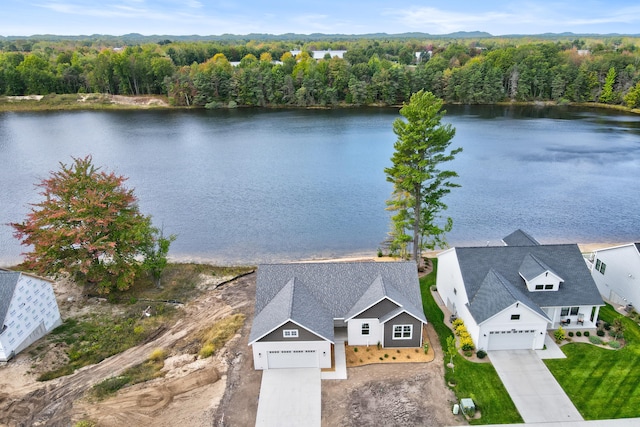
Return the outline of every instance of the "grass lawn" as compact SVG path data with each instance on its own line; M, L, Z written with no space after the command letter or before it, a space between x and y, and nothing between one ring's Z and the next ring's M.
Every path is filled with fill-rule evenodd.
M640 417L640 346L640 327L630 319L617 313L610 305L601 308L599 318L611 324L616 317L621 317L625 328L624 336L626 341L626 346L619 350L610 350L583 343L574 343L563 345L562 350L567 355L566 359L545 360L546 364L586 420Z
M467 398L472 398L481 414L481 418L472 420L470 424L491 424L522 423L523 421L520 415L492 365L484 363L480 364L468 361L460 355L454 357L455 372L445 366L445 381L457 384L452 388L458 399ZM433 259L434 271L420 280L423 304L426 317L436 331L443 349L446 349L446 337L454 335L444 322L444 315L442 311L437 305L430 291L430 287L436 283L437 260ZM449 361L449 357L445 355L445 363Z

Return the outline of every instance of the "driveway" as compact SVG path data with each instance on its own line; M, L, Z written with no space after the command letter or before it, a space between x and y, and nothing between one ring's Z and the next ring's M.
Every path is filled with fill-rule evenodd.
M489 351L489 357L525 423L582 421L583 418L550 372L534 350L506 350L504 351Z
M319 368L299 368L297 369L271 369L263 371L256 420L256 427L276 427L300 426L321 427L321 372Z

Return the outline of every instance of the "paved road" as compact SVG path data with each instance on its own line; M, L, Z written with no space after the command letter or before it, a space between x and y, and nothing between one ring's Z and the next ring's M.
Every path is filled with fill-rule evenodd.
M489 351L489 357L525 423L538 423L582 421L582 417L564 391L536 353L532 350Z
M297 369L271 369L263 371L256 421L256 427L294 427L302 426L321 427L321 372L319 368L299 368Z

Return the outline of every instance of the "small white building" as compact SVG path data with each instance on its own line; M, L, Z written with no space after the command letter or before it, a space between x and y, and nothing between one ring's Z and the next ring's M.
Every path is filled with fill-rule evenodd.
M592 277L596 284L601 295L606 299L615 304L624 305L630 304L640 306L640 243L631 243L618 246L600 249L594 252L590 266Z
M0 362L5 362L61 324L62 322L52 285L48 280L20 272L0 270Z

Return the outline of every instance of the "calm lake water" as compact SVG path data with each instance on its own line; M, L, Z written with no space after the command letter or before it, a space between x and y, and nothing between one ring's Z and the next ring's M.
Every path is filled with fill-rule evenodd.
M231 263L247 263L376 253L389 228L389 215L384 205L392 190L382 170L389 165L395 139L390 123L399 115L396 109L321 110L275 110L0 113L0 265L17 262L23 249L6 223L24 219L31 203L39 200L35 185L60 164L91 153L95 163L129 178L127 185L134 188L143 213L152 215L155 224L178 236L170 254L175 258ZM524 228L542 242L623 242L640 241L640 117L605 111L562 108L448 107L447 121L458 129L453 144L465 149L450 166L459 173L461 186L446 199L455 226L448 239L451 245L499 244L500 238L517 228Z

